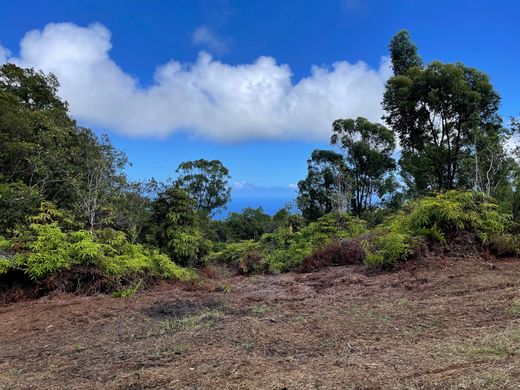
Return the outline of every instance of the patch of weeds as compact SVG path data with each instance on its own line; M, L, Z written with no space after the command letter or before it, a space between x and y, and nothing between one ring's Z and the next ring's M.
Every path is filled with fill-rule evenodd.
M502 371L494 371L496 372L488 373L482 377L479 381L481 386L485 389L496 389L501 388L507 383L508 379L507 375Z
M408 302L406 298L400 298L397 303L401 306L406 304Z
M266 313L270 311L271 309L270 307L264 304L260 305L251 307L250 310L252 314L256 314L261 315Z
M376 319L382 322L388 322L390 319L391 318L387 315L383 313L377 312L371 309L367 312L369 318Z
M189 350L189 346L179 343L174 343L173 345L165 347L161 347L155 350L153 356L153 357L157 358L161 358L168 357L176 355L181 355Z
M177 319L171 320L166 320L162 322L161 328L163 331L163 333L167 333L171 331L186 330L194 330L203 327L210 327L214 325L218 319L222 317L223 313L222 311L213 309L215 310L204 310L199 313L182 317Z
M228 294L232 292L232 286L226 283L220 287L220 291L226 294Z
M79 352L83 351L84 348L79 344L74 344L72 347L75 352Z
M355 304L348 307L344 312L344 313L349 315L354 318L370 319L374 319L383 322L388 322L391 317L384 313L359 305Z
M510 352L509 346L503 345L496 345L492 346L482 346L474 347L468 351L470 354L480 356L494 356L503 357L507 356Z
M506 309L507 314L513 317L519 317L520 315L520 300L515 300L513 301L512 301L507 310Z
M239 347L246 350L252 350L256 347L256 343L254 340L250 339L246 339L246 340L241 341L236 344Z
M485 340L479 345L467 347L466 352L471 355L478 356L485 356L502 358L511 355L516 355L520 353L520 333L516 333L512 334L506 334L494 335Z
M127 298L131 297L137 293L141 287L142 285L142 279L141 279L136 282L136 283L129 287L112 293L112 296L116 298Z

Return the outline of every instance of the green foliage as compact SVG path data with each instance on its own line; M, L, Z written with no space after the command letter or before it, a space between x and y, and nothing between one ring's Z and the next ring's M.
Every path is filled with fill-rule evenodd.
M244 241L226 244L206 257L206 261L222 260L240 266L246 264L253 258L261 260L256 264L258 269L266 269L275 273L297 269L302 263L304 259L320 248L337 239L357 237L366 231L365 223L359 219L343 213L329 213L318 220L296 231L287 227L281 227L272 233L264 234L259 241Z
M366 257L365 263L368 269L392 266L399 262L407 259L413 252L411 242L411 237L405 233L401 233L397 231L390 230L380 235L376 235L371 241L365 241Z
M133 296L138 292L142 285L142 279L139 279L138 281L131 286L127 288L112 293L112 296L116 298L129 298Z
M395 75L404 75L413 67L422 67L422 60L418 54L418 51L416 46L410 38L408 31L404 30L400 30L391 40L389 47L391 55L392 67Z
M12 242L4 237L0 235L0 250L7 250L11 248Z
M293 233L286 229L280 229L272 234L264 235L261 240L266 255L265 260L268 269L272 272L280 272L297 269L302 263L304 259L315 251L337 239L351 238L359 236L366 231L366 226L365 222L357 218L344 213L329 213L315 222L311 223L297 232Z
M94 235L85 230L65 232L55 220L62 214L51 208L45 208L43 212L33 218L34 222L16 238L18 245L21 249L14 259L14 266L24 271L34 281L39 280L51 274L55 274L79 265L93 267L100 270L104 274L119 277L139 273L147 273L153 276L168 278L175 278L186 281L194 279L194 273L176 265L165 255L158 252L130 242L124 232L108 229L96 231Z
M228 169L218 160L209 161L202 159L192 161L188 161L181 163L176 171L180 175L176 181L175 185L185 190L194 201L196 209L203 212L211 215L220 209L224 208L229 201L231 196L231 189L227 183L230 178Z
M200 225L200 216L195 207L195 203L184 190L172 186L161 192L153 204L153 208L154 212L153 217L154 227L156 231L156 241L159 247L170 255L174 261L182 265L193 265L203 257L209 249L210 243L203 235Z
M256 240L265 233L270 232L272 225L272 221L270 216L264 212L262 208L248 208L243 209L241 213L233 212L228 215L224 222L227 233L227 239L231 241L244 240Z
M28 215L32 215L36 213L40 204L43 200L41 194L35 189L28 186L21 182L15 182L11 183L0 183L0 234L12 234L16 227L26 223L26 219Z
M257 241L247 240L237 242L230 242L215 248L214 251L207 255L204 260L207 263L218 261L226 263L241 271L239 272L246 274L260 270L253 267L260 264L249 264L249 260L252 258L262 258L263 250L261 243Z
M346 155L345 162L352 180L353 199L352 204L354 211L358 217L372 204L373 198L377 195L381 200L387 193L395 191L394 181L389 172L395 168L395 162L391 155L395 148L395 140L393 132L381 124L373 123L362 117L355 119L341 119L334 121L333 126L332 144L337 144L344 150Z
M510 220L510 216L499 212L492 198L480 193L471 192L449 191L434 197L425 197L409 206L413 209L408 217L410 230L415 233L420 233L441 239L448 232L464 230L475 233L483 244L487 244L491 235L504 232L508 227Z
M493 253L499 256L515 256L520 257L520 237L518 234L504 233L498 233L490 236L489 241L489 246Z
M43 225L34 223L29 226L31 237L28 241L23 243L24 253L17 254L15 258L15 265L21 268L34 280L38 280L49 274L70 268L76 263L75 259L69 256L70 250L70 244L67 239L67 235L63 233L57 223L52 223Z
M342 155L330 150L314 150L311 155L311 158L307 161L308 171L306 178L298 182L298 186L299 194L297 198L297 203L300 210L305 221L310 222L314 221L326 214L338 208L338 200L342 200L346 197L346 202L350 202L350 197L348 189L348 175L344 160Z
M387 83L383 101L383 107L387 114L384 118L386 122L398 135L402 151L400 163L404 180L414 194L423 194L429 191L443 191L456 188L462 188L465 179L462 161L474 156L474 148L479 139L484 139L500 132L501 120L497 113L499 107L500 97L494 89L487 75L474 68L468 67L461 63L446 64L436 61L424 67L413 66L404 73L398 72ZM495 161L494 167L498 167L500 161Z
M5 258L0 257L0 275L7 273L12 267L12 264L10 260Z
M505 235L510 223L510 215L499 212L497 206L491 198L481 193L455 191L453 190L433 197L424 197L407 205L404 210L391 216L380 226L375 229L370 237L365 240L365 247L367 251L366 265L370 268L385 267L407 259L417 251L424 241L434 241L444 244L448 235L461 231L465 231L475 234L482 244L488 246L494 245L504 252L511 251L511 244L506 246L505 242L514 243L513 237Z
M6 273L12 268L13 264L12 260L3 254L2 251L6 251L10 249L12 244L11 241L6 239L2 236L0 236L0 275Z

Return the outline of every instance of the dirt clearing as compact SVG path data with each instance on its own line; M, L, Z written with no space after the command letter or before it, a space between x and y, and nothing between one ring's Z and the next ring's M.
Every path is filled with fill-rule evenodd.
M493 261L483 258L451 258L409 262L398 272L368 275L359 266L342 266L308 274L284 274L276 276L219 276L209 280L204 288L189 290L166 284L127 299L105 296L81 297L64 294L0 307L0 389L437 389L520 389L520 260Z

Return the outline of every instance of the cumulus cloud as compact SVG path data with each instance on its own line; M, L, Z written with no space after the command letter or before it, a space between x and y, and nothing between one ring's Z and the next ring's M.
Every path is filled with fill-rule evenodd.
M216 54L223 54L229 51L228 40L225 39L217 35L206 26L200 26L193 32L192 37L192 43L195 45L201 46Z
M362 116L378 121L382 113L380 104L385 82L390 75L389 61L384 57L376 70L362 62L352 63L341 61L328 66L313 66L308 76L294 83L290 67L285 64L278 64L273 57L260 57L252 63L233 65L218 61L202 51L194 63L188 64L173 60L157 68L152 86L142 87L137 79L122 70L110 57L111 32L100 23L82 27L69 23L47 24L43 30L29 31L22 40L18 57L10 57L3 51L4 60L56 74L61 83L60 95L68 101L72 115L83 122L133 136L165 136L176 132L180 132L224 142L234 142L251 139L288 139L327 140L330 134L331 121L338 118Z
M10 55L11 54L9 50L0 45L0 64L6 62Z

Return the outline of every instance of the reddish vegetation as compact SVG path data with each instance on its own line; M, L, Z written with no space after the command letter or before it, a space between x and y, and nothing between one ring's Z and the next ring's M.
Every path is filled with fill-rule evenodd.
M301 272L312 272L331 266L345 265L362 264L365 259L365 252L361 244L358 240L346 240L334 242L317 251L311 255L305 258L301 268Z
M260 275L251 277L235 276L217 269L207 273L211 278L201 288L164 284L128 299L117 299L107 295L81 296L62 294L0 306L0 389L349 389L517 389L520 385L520 262L516 259L496 260L478 255L471 257L437 257L409 262L395 272L366 275L361 265L340 266L305 274Z

